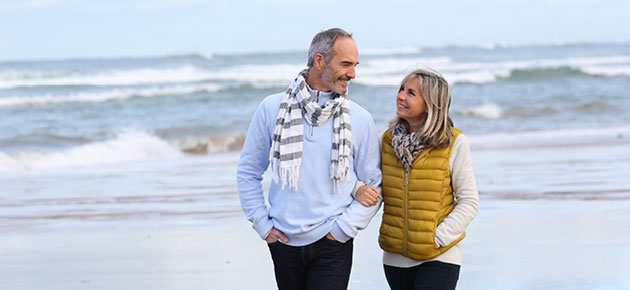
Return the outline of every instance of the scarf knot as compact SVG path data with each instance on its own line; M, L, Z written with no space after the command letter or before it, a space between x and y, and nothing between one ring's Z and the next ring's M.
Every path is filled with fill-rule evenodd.
M424 144L420 141L420 132L415 132L409 133L407 129L404 125L399 122L395 127L392 133L392 146L396 155L404 166L405 171L409 171L412 167L414 161L420 153L424 148Z

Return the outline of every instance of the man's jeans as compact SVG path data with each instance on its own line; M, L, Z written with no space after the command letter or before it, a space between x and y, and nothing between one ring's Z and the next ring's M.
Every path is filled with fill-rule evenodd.
M353 238L345 243L334 241L325 237L312 244L299 247L288 246L279 242L268 244L273 260L276 280L279 290L308 290L323 289L329 290L342 289L347 289L352 264L353 242Z

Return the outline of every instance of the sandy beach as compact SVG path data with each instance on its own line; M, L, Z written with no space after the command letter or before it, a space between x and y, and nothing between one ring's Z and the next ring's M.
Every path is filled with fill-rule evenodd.
M1 245L0 286L4 289L275 289L271 261L267 248L241 216L235 214L227 217L199 220L193 223L185 219L118 222L71 222L61 229L36 230L18 229L4 233L0 239ZM630 221L630 201L536 200L482 200L480 213L470 228L464 244L464 261L458 289L627 289L626 269L630 269L630 254L627 250L630 240L630 231L627 226ZM376 241L381 216L377 216L368 228L355 239L354 263L349 289L387 289L381 263L381 253Z
M238 152L218 156L188 159L169 164L139 163L74 171L4 175L0 177L3 191L0 197L0 260L0 289L275 289L271 259L265 244L251 228L240 209L233 175L220 174L235 171ZM464 259L458 289L629 289L626 271L630 268L630 227L630 205L627 175L629 150L627 144L585 145L490 149L478 147L472 151L481 195L479 215L473 222L463 243ZM381 251L376 243L381 213L355 239L354 262L349 289L387 289L381 262Z

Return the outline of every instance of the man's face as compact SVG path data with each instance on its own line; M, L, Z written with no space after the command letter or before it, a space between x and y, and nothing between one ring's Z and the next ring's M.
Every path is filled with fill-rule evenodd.
M334 55L327 63L323 69L321 79L325 86L330 90L336 93L343 95L347 93L349 81L355 78L355 67L359 64L358 50L353 40L348 37L338 37L332 47Z

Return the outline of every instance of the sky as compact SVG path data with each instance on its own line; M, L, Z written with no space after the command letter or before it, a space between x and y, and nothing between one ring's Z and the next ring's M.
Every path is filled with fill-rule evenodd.
M211 1L185 0L0 0L0 61L105 57L135 57L173 55L195 53L238 53L306 50L314 34L327 28L340 27L352 32L360 50L365 49L459 45L478 45L501 44L513 45L586 42L630 42L630 0L485 0L413 1L391 0L374 1L366 0L215 0Z

